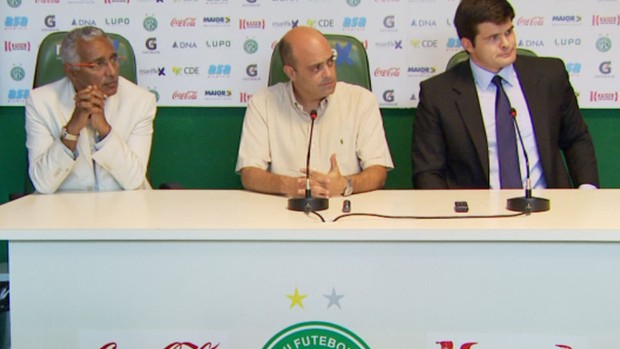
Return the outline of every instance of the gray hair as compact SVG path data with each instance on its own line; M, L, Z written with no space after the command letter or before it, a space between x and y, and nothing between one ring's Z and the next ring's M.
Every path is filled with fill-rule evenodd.
M104 31L99 28L91 26L87 26L83 27L77 28L68 33L63 40L61 46L60 54L63 64L72 64L79 63L80 58L77 52L77 42L80 40L90 41L96 38L103 37L111 41Z

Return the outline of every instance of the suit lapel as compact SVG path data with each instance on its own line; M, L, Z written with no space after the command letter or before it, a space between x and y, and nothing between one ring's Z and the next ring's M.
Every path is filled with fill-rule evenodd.
M489 169L488 144L479 101L468 59L458 67L458 77L453 85L453 89L457 95L456 102L456 106L466 128L469 137L475 148L477 156L486 178L488 182Z
M548 116L545 108L549 104L545 102L546 95L543 89L539 86L541 82L541 75L532 73L528 68L527 57L518 57L515 63L515 69L527 105L531 120L540 158L543 166L543 170L548 173L547 165L551 163L551 160L548 156L552 153L549 147L549 140L544 138L549 132L549 128L547 124L548 120Z
M544 116L544 107L545 103L543 103L544 94L540 90L538 86L540 82L540 77L536 74L528 74L528 70L522 58L518 58L515 63L515 70L519 80L528 108L531 117L536 127L541 116Z

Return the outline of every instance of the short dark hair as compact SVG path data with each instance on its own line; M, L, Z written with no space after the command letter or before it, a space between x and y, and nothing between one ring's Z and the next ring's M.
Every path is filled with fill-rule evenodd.
M513 20L515 16L514 9L507 0L461 0L460 4L458 5L454 19L454 24L456 28L459 38L468 38L473 44L476 35L478 34L478 25L485 22L490 22L496 24L502 24L509 20Z
M295 62L295 57L294 57L292 45L284 38L282 38L278 46L279 53L283 64L284 65L294 66Z

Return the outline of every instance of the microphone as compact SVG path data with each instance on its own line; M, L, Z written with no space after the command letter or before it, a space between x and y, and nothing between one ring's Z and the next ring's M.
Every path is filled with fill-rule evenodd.
M320 198L312 197L310 183L310 162L313 133L315 119L317 118L317 110L311 110L309 114L311 119L309 142L306 160L306 174L305 193L305 197L301 198L290 198L288 201L288 208L289 210L309 212L325 210L329 207L329 202L327 198Z
M533 197L532 194L532 188L529 159L517 121L516 122L517 113L516 109L511 107L510 112L510 117L512 118L515 129L516 129L518 138L521 145L526 166L526 175L525 196L508 199L507 204L507 209L512 211L523 212L527 214L534 212L540 212L547 211L551 208L548 199Z

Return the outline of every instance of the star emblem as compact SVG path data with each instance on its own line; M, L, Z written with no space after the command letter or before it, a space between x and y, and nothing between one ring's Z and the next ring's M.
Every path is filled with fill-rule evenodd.
M291 301L290 309L291 309L297 305L298 306L303 309L304 309L303 305L302 300L308 296L304 294L299 294L298 290L296 287L293 295L287 295L287 296Z
M329 300L329 302L327 308L328 309L333 305L337 306L340 310L341 308L339 301L345 296L343 295L338 295L335 290L335 288L332 288L332 291L330 295L325 295L323 296Z

